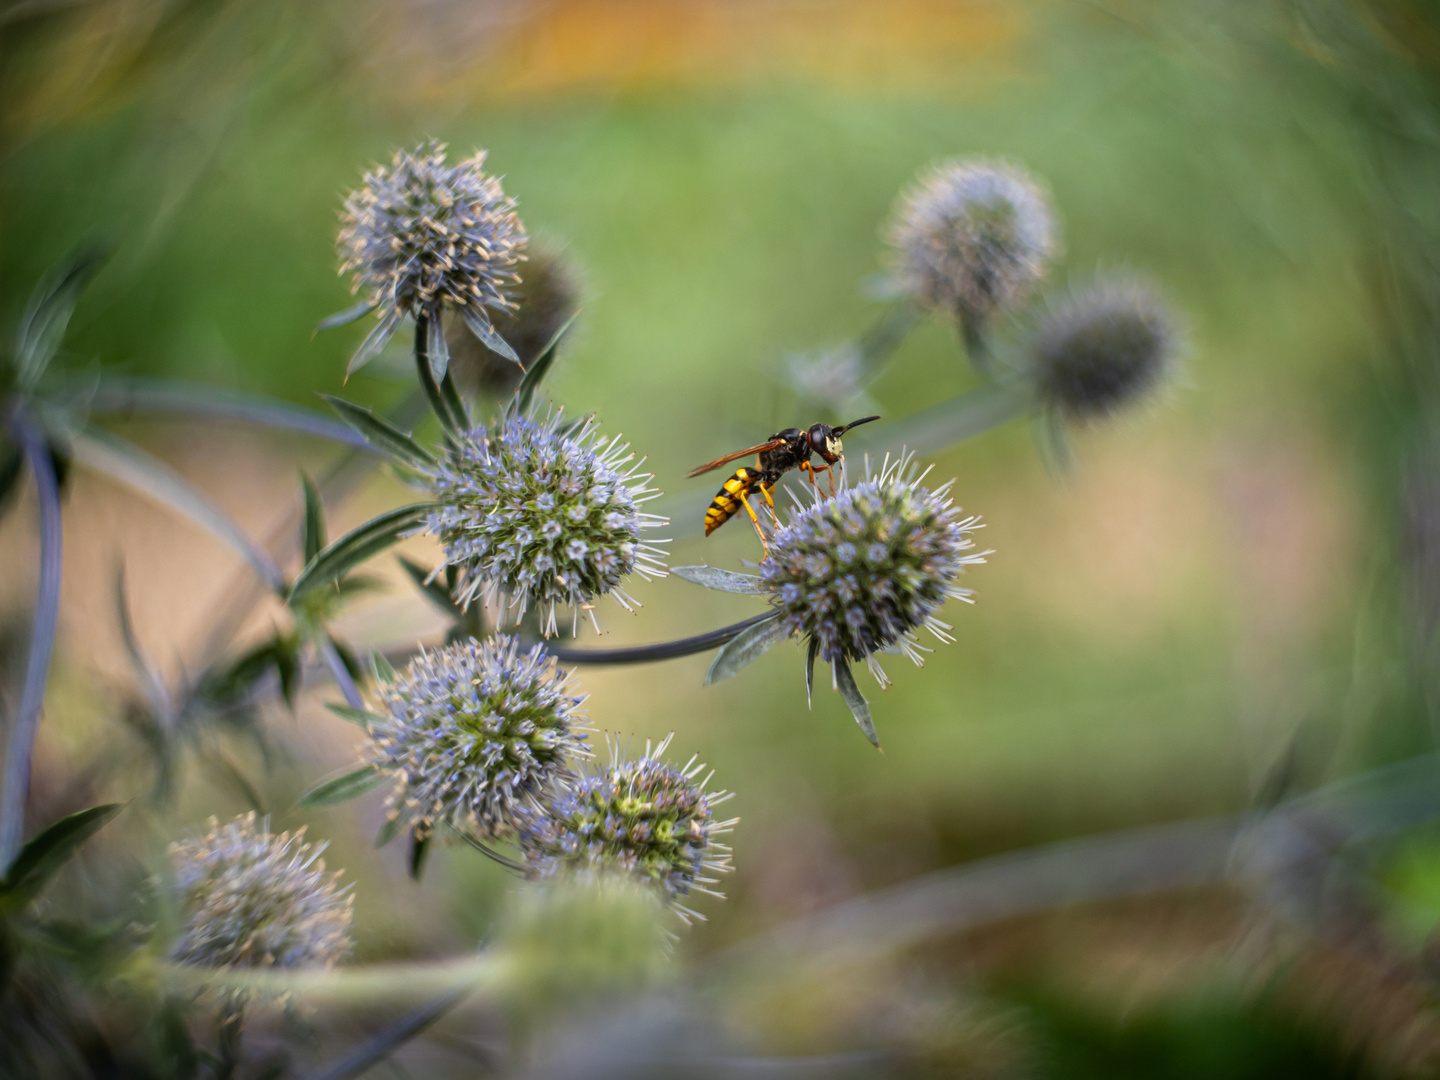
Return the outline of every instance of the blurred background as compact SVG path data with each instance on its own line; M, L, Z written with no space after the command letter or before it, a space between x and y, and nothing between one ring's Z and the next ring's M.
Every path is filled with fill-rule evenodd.
M0 323L12 326L38 278L79 244L101 239L114 254L78 307L65 346L71 371L171 376L315 406L338 387L362 326L314 336L317 320L351 303L334 251L339 205L365 168L433 135L461 156L484 146L531 233L583 268L584 311L546 389L568 412L596 412L697 515L714 479L683 480L689 467L787 426L843 419L793 389L786 360L856 338L883 310L865 291L882 266L879 230L917 169L970 154L1019 162L1049 184L1065 240L1050 292L1103 268L1129 268L1156 278L1187 324L1184 376L1155 404L1075 434L1069 466L1049 468L1024 420L930 456L995 553L967 576L978 604L946 609L958 639L918 670L892 658L887 692L864 680L886 753L877 756L834 693L806 708L800 651L782 644L732 682L704 687L705 656L641 668L581 670L593 722L642 744L671 732L733 791L735 872L679 947L695 963L845 899L985 857L1121 829L1251 811L1434 750L1440 691L1433 633L1440 610L1440 325L1440 13L1423 0L1269 0L1253 3L756 0L360 0L4 0L0 19ZM1300 943L1279 951L1249 897L1225 884L1015 914L791 991L767 980L727 1002L768 1053L859 1051L916 1029L938 1075L1202 1075L1356 1075L1437 1067L1427 940L1440 917L1440 835L1420 828L1368 848L1350 867L1365 898L1338 940L1308 922ZM142 799L155 781L122 715L137 692L116 623L113 577L123 559L137 638L172 679L209 661L196 653L243 570L223 546L131 494L77 468L67 495L62 623L32 798L42 820L103 796ZM331 843L328 860L356 881L357 962L446 956L474 949L513 882L463 847L437 850L423 885L409 881L399 847L372 850L383 796L303 815L286 808L314 777L354 760L359 732L319 708L334 689L316 684L295 709L265 712L266 751L235 737L164 806L130 813L111 836L143 862L175 835L254 805ZM335 448L239 425L135 418L120 429L211 493L259 538L294 519L297 469L324 470ZM637 586L640 614L602 609L609 646L681 637L750 616L757 603L669 579ZM915 412L973 384L952 328L930 321L911 335L868 392L887 419ZM356 645L392 647L433 639L442 627L387 555L372 568L389 583L339 623ZM0 607L16 672L34 588L33 494L0 524ZM668 561L737 567L756 556L753 534L737 525L703 541L690 526ZM347 384L347 396L384 408L410 391L400 347ZM378 476L330 512L336 532L405 498L396 482ZM259 604L243 626L237 652L284 616ZM410 1065L415 1075L469 1075L433 1049ZM1001 356L1025 334L1025 316L998 329Z

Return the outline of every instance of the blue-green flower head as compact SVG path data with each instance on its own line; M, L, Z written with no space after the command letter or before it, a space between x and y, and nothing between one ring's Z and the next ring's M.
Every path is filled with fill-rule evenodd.
M957 584L967 565L983 562L988 552L977 552L971 534L981 525L977 517L963 515L949 494L950 482L932 490L921 485L925 475L916 476L912 458L906 454L893 462L887 457L880 471L835 496L798 509L770 542L770 554L759 573L788 634L814 643L822 660L865 661L883 685L887 681L874 655L893 646L921 664L921 647L913 632L924 626L940 640L950 642L949 627L933 615L948 598L971 601L971 592Z
M903 195L886 233L893 250L893 271L899 285L921 306L963 321L979 321L1016 308L1045 277L1059 247L1057 224L1045 189L1023 170L1008 164L981 160L943 162L921 178L918 186Z
M696 915L677 902L692 891L722 896L712 889L718 874L730 870L730 849L715 838L730 831L736 821L715 819L715 807L729 798L729 793L705 791L709 776L699 777L705 767L693 758L680 769L661 760L670 743L669 737L634 760L626 760L612 743L612 761L605 768L586 771L557 791L541 812L533 815L518 835L533 876L546 877L561 871L596 871L621 870L654 887L686 916Z
M303 831L271 835L268 818L258 819L253 812L222 825L212 817L207 834L174 844L170 849L183 927L171 955L176 962L206 967L269 968L331 967L349 951L352 898L348 888L338 886L339 873L328 873L321 857L325 844L303 844Z
M616 437L607 441L590 420L568 424L557 411L541 421L511 414L494 428L478 427L465 434L435 475L433 490L440 507L430 514L426 529L443 544L445 564L459 569L459 600L468 604L478 595L519 617L532 604L539 608L542 634L556 633L556 607L569 605L575 622L583 608L595 622L592 600L609 594L629 611L637 604L622 586L632 572L648 579L664 575L663 550L641 540L642 532L667 522L638 508L661 493L646 486L651 474L638 472L641 464Z
M399 825L429 831L441 821L494 836L511 826L517 811L570 771L578 757L587 756L583 696L575 695L571 677L538 645L524 651L514 636L496 636L483 641L467 640L418 656L379 692L389 718L371 725L370 762L395 778L388 809Z
M1176 316L1149 283L1137 277L1101 278L1071 293L1046 315L1030 345L1027 358L1029 375L1042 403L1067 418L1081 421L1102 419L1157 390L1175 368L1181 348Z
M515 308L507 291L519 283L516 266L523 259L528 236L516 213L515 201L504 194L499 179L485 172L485 150L453 165L446 164L446 144L432 140L411 152L397 151L388 167L380 165L364 175L362 186L345 199L338 242L342 273L352 273L352 289L372 305L381 320L376 332L387 340L404 316L440 319L445 307L458 311L483 339L490 328L489 311L508 312ZM385 343L373 336L364 348L373 354Z

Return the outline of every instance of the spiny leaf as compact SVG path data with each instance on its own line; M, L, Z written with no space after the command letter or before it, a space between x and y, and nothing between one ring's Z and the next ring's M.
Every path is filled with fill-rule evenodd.
M317 334L353 323L373 311L376 306L368 301L362 301L348 308L324 318L316 327L314 333Z
M368 409L331 395L322 394L321 396L340 416L344 422L357 432L373 447L405 463L426 471L433 470L437 464L436 458L409 435L386 421L376 416Z
M815 661L820 649L819 640L811 638L808 645L806 658L805 679L807 694L807 708L813 708L813 689Z
M396 673L394 668L382 653L377 650L371 652L371 666L376 678L377 682L389 683L396 681Z
M401 507L378 516L353 530L330 545L310 560L297 578L289 594L291 604L312 590L330 584L340 578L350 569L398 542L408 531L424 523L429 513L438 504L427 502Z
M849 666L843 657L837 657L832 663L835 688L839 690L862 732L877 750L881 748L867 702L859 690Z
M411 878L416 881L420 881L430 846L432 834L428 831L415 827L411 832L408 866Z
M432 579L430 573L417 564L400 555L398 560L407 574L426 597L447 616L457 620L463 618L465 613L454 600L449 589L437 579Z
M671 567L670 574L717 591L741 594L762 595L768 592L759 576L735 572L706 565Z
M475 305L466 305L460 309L462 316L471 332L488 348L499 355L518 364L520 363L518 355L505 339L495 330L487 314Z
M309 477L302 472L301 477L304 504L303 543L303 557L308 564L327 544L326 524L323 503L319 491Z
M398 313L391 311L385 315L366 337L349 362L345 375L346 380L381 352L394 334L401 321Z
M402 822L398 816L388 817L376 839L375 844L376 849L386 846L398 835L402 828Z
M559 343L578 317L578 311L563 323L532 362L516 389L514 397L514 408L517 413L523 413L527 410L540 383L548 372L556 357Z
M428 363L431 376L437 386L442 383L447 373L449 364L449 353L442 318L432 316L428 321L427 334Z
M380 786L387 780L386 776L373 765L366 765L323 779L307 788L297 799L295 804L296 808L310 808L334 805L355 798Z
M124 804L109 803L71 814L50 825L22 847L0 882L0 899L9 904L23 903L34 897L53 876L89 838L117 814Z
M325 702L324 707L339 717L368 730L373 724L386 722L387 718L361 709L357 709L345 704L330 702Z
M737 636L719 650L706 675L706 684L712 684L735 675L745 666L757 659L787 635L780 614L776 613L769 618L752 626Z

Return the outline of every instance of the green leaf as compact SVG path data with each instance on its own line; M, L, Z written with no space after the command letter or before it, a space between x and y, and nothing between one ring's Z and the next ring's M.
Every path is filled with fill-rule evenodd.
M16 360L20 385L27 390L33 388L57 352L78 298L104 261L99 249L89 249L74 256L59 270L40 283L32 297L21 320L16 345Z
M357 321L374 310L375 305L367 301L363 301L325 318L317 325L314 333L318 334L325 331L345 326Z
M323 549L327 542L326 523L323 503L320 493L309 477L302 472L301 476L304 513L302 540L303 557L307 563Z
M371 652L371 665L377 681L388 683L394 682L397 676L394 668L381 652L377 650Z
M428 502L407 505L378 516L348 533L317 554L300 573L290 591L289 600L291 604L311 591L334 582L352 568L397 543L407 532L424 523L428 515L438 504Z
M387 818L374 844L377 849L385 846L389 843L398 835L402 828L402 824L399 816Z
M325 702L324 707L339 717L368 730L376 722L387 722L387 718L361 709L357 709L345 704L330 702Z
M719 591L739 594L764 595L770 592L764 586L763 580L759 576L739 573L706 565L671 567L670 573L685 580Z
M411 831L408 867L411 878L416 881L420 881L430 846L432 835L428 830L422 830L417 826Z
M218 504L166 465L132 445L99 430L76 428L69 429L77 459L146 495L206 530L227 544L273 589L282 593L285 586L283 574L268 553L247 534Z
M437 386L442 383L447 373L449 364L449 352L442 319L436 313L427 320L427 349L428 369L434 382Z
M4 879L0 881L0 899L9 904L23 903L34 897L53 876L78 850L84 843L119 812L123 804L109 803L71 814L50 825L22 847L9 867Z
M529 408L536 390L555 360L559 343L578 317L578 311L560 327L541 351L526 372L517 388L513 399L515 412L521 413Z
M719 650L706 675L706 684L712 684L735 675L744 667L758 658L787 635L779 612L748 628Z
M820 649L819 639L811 638L808 645L806 658L805 677L807 696L807 708L813 708L813 689L815 661Z
M518 364L520 363L518 355L505 339L496 331L487 313L476 305L466 305L459 310L470 331L489 349L499 355Z
M407 574L426 597L444 614L456 620L463 618L465 613L453 599L450 591L440 580L431 578L431 573L403 556L399 556L398 560Z
M880 749L880 745L867 702L859 690L849 666L843 657L838 657L832 663L835 684L853 715L862 732L876 749Z
M385 314L361 344L349 362L345 375L346 380L381 352L393 336L400 324L401 319L398 313L391 311Z
M374 415L372 411L334 396L322 394L322 398L338 413L344 422L360 434L373 447L405 463L426 471L432 471L438 463L436 458L409 435L386 421Z
M296 808L310 808L334 805L358 797L384 784L388 777L373 765L366 765L320 780L302 792L295 802Z

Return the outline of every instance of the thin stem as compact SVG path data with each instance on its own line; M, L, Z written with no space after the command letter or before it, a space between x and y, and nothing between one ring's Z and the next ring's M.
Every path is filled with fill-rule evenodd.
M365 703L349 670L329 634L322 630L316 637L317 648L346 701L351 708L365 710Z
M364 1074L376 1065L392 1056L402 1046L436 1022L472 993L472 988L467 986L447 993L420 1007L402 1018L389 1028L381 1032L348 1055L321 1071L312 1075L309 1080L351 1080Z
M11 430L32 470L38 494L40 527L40 566L36 609L18 714L8 742L5 763L3 788L0 792L0 867L8 867L21 847L35 740L39 725L58 622L62 566L62 522L58 483L45 436L24 405L17 405L11 419Z
M488 858L505 867L515 872L523 874L528 870L523 864L512 860L491 848L476 837L463 830L459 829L447 822L447 825L453 833L468 845Z
M920 314L909 301L891 307L860 339L858 344L862 360L865 366L870 369L883 363L920 321Z
M776 617L775 611L768 611L738 623L699 635L664 643L609 649L578 649L545 642L545 649L560 662L583 664L627 664L660 661L697 654L726 644L754 625Z

